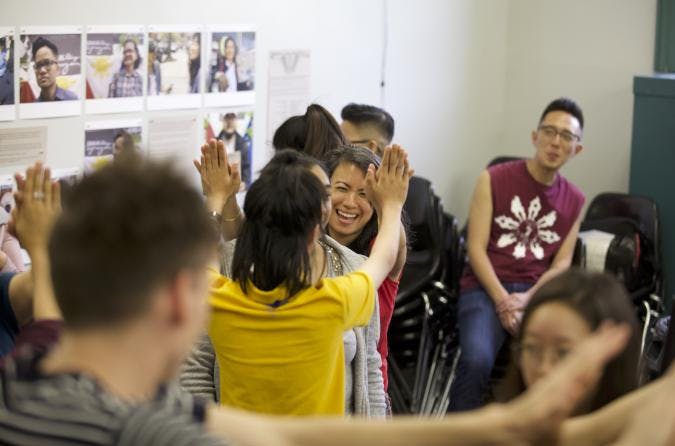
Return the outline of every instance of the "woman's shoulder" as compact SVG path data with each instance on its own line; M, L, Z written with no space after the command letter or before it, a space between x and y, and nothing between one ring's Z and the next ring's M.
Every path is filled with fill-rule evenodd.
M357 253L339 243L327 235L325 237L325 241L328 246L336 251L342 264L343 273L348 273L357 270L367 258L367 257Z

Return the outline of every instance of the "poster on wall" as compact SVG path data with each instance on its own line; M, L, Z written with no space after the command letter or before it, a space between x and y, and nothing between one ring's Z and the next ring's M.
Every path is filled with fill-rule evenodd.
M14 36L14 28L0 27L0 121L15 120L15 104L14 73L14 55L15 51Z
M24 118L40 118L76 115L81 113L81 100L83 88L81 58L82 27L77 26L61 27L22 27L16 46L19 63L19 117Z
M38 126L36 127L28 127L0 129L0 172L7 173L12 173L18 170L22 170L38 161L44 161L46 157L47 131L47 126Z
M198 108L202 106L203 78L204 70L202 44L202 27L197 25L189 25L181 26L174 25L170 26L148 26L147 94L148 110Z
M239 25L215 25L208 28L206 49L207 55L205 90L206 95L204 100L206 106L226 106L253 105L255 101L255 33L253 26Z
M267 138L271 141L276 130L285 120L294 115L304 115L310 100L310 50L289 50L287 51L272 51L269 58L268 97Z
M224 141L229 163L239 163L242 181L242 190L250 186L252 179L253 132L253 111L224 110L222 111L211 111L206 114L204 124L204 142L208 141L212 139L218 139Z
M144 83L147 70L147 54L143 30L143 26L87 26L85 68L86 75L85 90L85 113L105 113L141 111L143 107Z
M85 123L84 175L90 174L116 159L132 154L136 154L142 152L142 119L136 119L125 120L95 121Z
M148 120L148 157L160 160L171 160L179 170L185 174L197 186L199 182L198 174L193 164L193 160L199 158L200 148L200 141L197 134L198 120L196 116L181 116L154 117Z

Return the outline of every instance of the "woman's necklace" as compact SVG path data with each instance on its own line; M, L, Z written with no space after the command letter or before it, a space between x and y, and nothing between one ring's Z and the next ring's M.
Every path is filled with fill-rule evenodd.
M326 266L331 269L332 277L336 277L344 275L342 262L339 255L334 248L329 245L323 240L319 239L318 243L323 249L325 254L326 260Z

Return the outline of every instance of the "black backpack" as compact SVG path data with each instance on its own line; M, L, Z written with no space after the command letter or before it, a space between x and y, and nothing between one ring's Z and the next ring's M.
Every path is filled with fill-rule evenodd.
M626 218L614 217L582 223L581 231L594 229L614 234L614 237L610 243L605 262L605 270L617 276L625 285L629 292L633 292L650 283L654 270L654 266L645 254L649 248L648 241L635 222Z

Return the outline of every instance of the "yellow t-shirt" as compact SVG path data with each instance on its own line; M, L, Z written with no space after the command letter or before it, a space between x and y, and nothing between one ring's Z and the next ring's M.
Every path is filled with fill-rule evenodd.
M261 291L251 284L247 287L248 293L244 295L238 283L215 273L209 301L213 311L208 331L215 350L220 370L220 400L222 404L262 413L296 415L344 415L344 357L343 332L356 326L367 325L374 309L375 292L372 280L365 272L354 272L342 277L322 279L319 285L303 290L283 305L274 308L271 304L285 298L285 288L280 287L270 291Z

